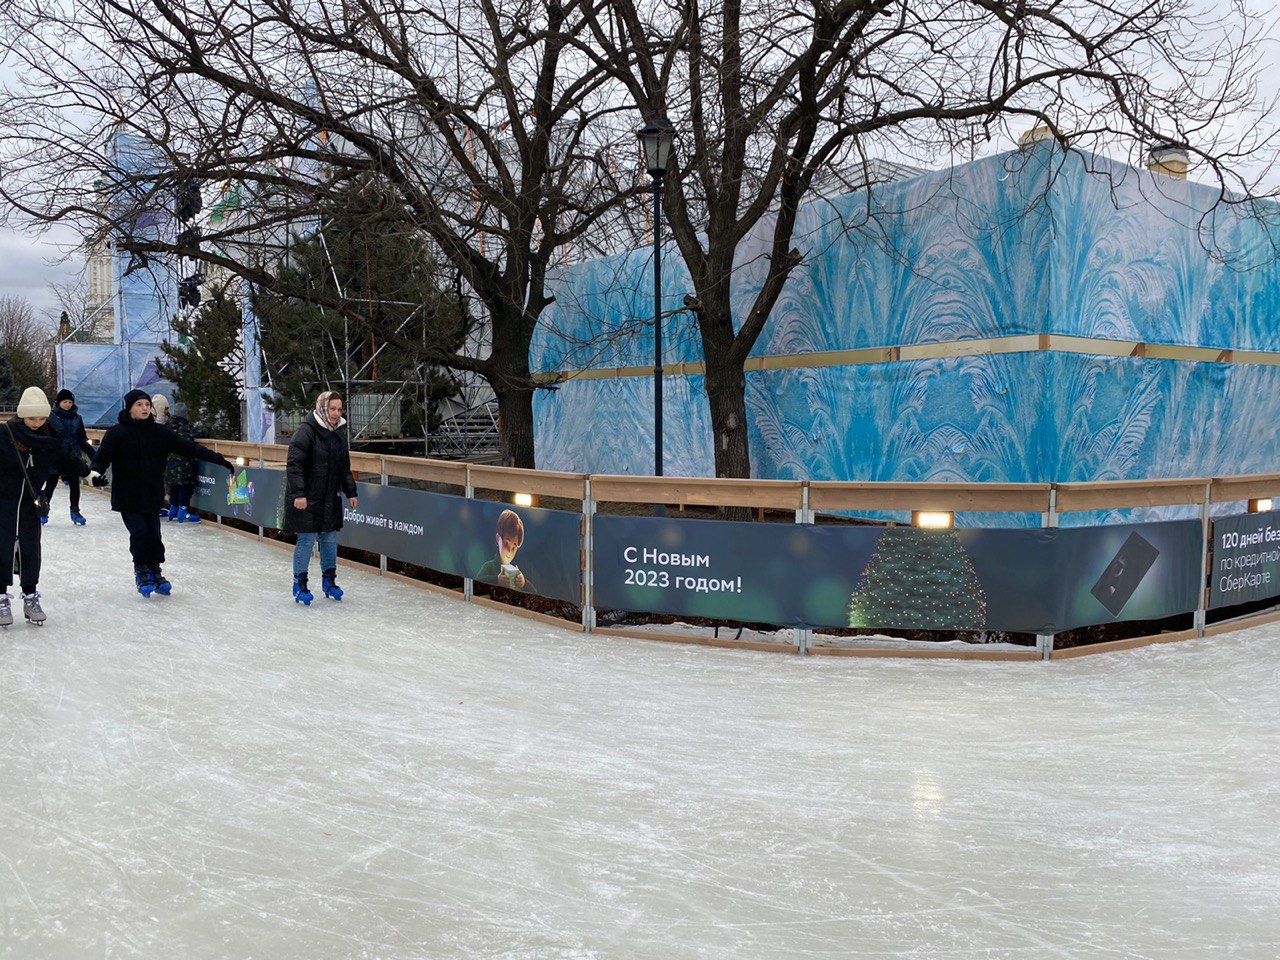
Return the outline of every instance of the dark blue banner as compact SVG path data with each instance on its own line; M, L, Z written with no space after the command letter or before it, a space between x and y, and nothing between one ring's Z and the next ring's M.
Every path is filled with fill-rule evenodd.
M344 525L339 537L340 544L512 590L565 600L576 604L581 602L581 515L358 482L357 508L344 508ZM256 467L240 468L230 482L220 468L201 463L192 506L275 530L283 527L286 491L284 471Z
M1115 620L1159 619L1196 609L1201 525L1194 521L1089 528L930 530L905 527L739 523L597 515L594 528L595 606L805 627L892 628L930 630L994 630L1045 634Z
M1213 532L1210 583L1210 609L1258 601L1280 596L1280 513L1272 511L1219 518L1213 522Z

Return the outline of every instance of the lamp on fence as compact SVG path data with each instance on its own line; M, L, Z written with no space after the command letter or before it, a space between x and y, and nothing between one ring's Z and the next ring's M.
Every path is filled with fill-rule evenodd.
M1248 500L1248 512L1253 513L1270 512L1273 508L1273 502L1272 498L1258 498Z
M235 462L237 465L242 467L246 465L246 460L243 456L235 458Z
M954 524L954 516L952 512L946 511L913 511L911 524L916 527L930 529L951 529Z
M514 505L518 506L531 508L537 506L534 494L517 492L513 496L512 500Z
M663 476L662 326L661 321L661 253L662 185L673 155L675 128L664 116L658 116L641 126L636 133L644 149L647 170L653 181L653 252L654 284L653 297L654 327L655 461L654 476Z

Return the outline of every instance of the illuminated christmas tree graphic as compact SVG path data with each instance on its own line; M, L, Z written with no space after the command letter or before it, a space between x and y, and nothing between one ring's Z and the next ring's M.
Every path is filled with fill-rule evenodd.
M954 531L904 527L886 530L879 540L876 551L864 571L862 580L852 595L849 608L849 625L856 628L877 627L929 630L978 630L986 627L986 599L972 562Z

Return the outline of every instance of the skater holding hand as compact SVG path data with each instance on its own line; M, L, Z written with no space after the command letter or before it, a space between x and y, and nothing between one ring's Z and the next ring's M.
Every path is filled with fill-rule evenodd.
M78 412L73 392L64 388L57 393L50 419L60 435L63 452L68 460L79 464L81 452L91 461L96 452L88 440L83 419ZM59 479L69 485L70 517L74 525L83 525L87 522L79 510L81 497L80 480L82 472L67 473L57 470L50 473L43 490L46 507L52 502L52 494L56 491ZM47 509L42 522L48 521Z
M169 455L175 453L221 466L230 471L235 468L222 455L155 422L151 409L151 397L144 391L135 389L126 394L117 424L106 432L91 467L99 475L112 466L113 474L111 501L113 510L119 513L130 534L130 547L135 569L135 581L139 592L148 597L153 593L170 594L171 585L161 572L165 551L160 532L159 511L165 495L165 469Z
M17 408L17 416L0 426L0 559L0 626L9 626L13 621L9 591L15 568L19 569L24 612L27 621L39 625L46 620L37 589L41 565L41 520L48 507L41 491L51 472L73 477L76 485L89 471L81 460L66 453L57 430L49 423L50 405L41 388L31 387L24 391Z
M314 409L303 421L293 435L287 457L287 503L284 532L298 534L294 552L294 600L308 606L314 598L308 587L308 571L311 554L317 541L320 546L323 593L332 600L342 600L343 592L336 582L337 539L344 520L344 506L357 507L357 488L350 469L350 455L341 395L333 391L323 391L317 398Z

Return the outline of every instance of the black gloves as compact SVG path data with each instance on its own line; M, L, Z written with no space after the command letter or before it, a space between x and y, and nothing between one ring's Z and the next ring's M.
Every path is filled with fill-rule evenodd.
M91 486L98 488L104 487L108 485L108 481L106 477L95 470L89 473L89 478Z

